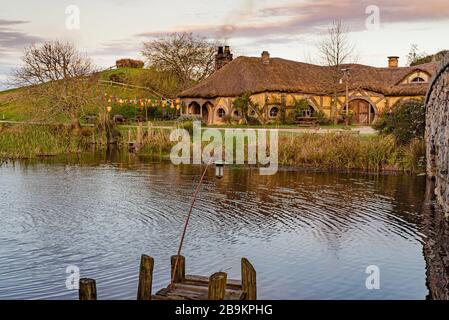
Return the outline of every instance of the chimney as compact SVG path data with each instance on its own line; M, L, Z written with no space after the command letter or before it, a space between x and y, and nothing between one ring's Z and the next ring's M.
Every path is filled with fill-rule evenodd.
M233 54L231 54L231 51L229 46L225 46L223 51L223 46L219 46L218 49L217 53L215 57L215 71L217 71L223 67L225 65L233 60Z
M396 68L398 67L398 63L399 57L395 56L389 56L388 59L388 67L391 68Z
M262 62L263 64L268 65L270 62L270 55L268 51L263 51L261 56Z

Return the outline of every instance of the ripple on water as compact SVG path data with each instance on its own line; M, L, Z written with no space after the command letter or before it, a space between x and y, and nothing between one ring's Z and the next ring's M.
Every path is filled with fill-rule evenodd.
M425 267L422 255L422 235L419 231L419 219L423 189L403 190L408 184L420 185L420 181L403 182L411 177L372 177L360 175L323 174L283 171L272 177L260 176L253 170L230 169L222 180L213 179L213 169L209 172L195 207L186 238L184 253L187 257L187 271L207 275L222 269L238 279L240 271L239 260L243 255L249 257L258 271L259 293L260 298L286 299L305 298L424 298L427 292L425 285ZM164 286L169 280L169 257L176 252L181 231L200 172L198 167L175 167L167 163L135 165L131 168L113 164L94 166L43 165L0 167L1 179L0 194L7 205L0 208L0 299L77 299L76 292L65 289L66 267L71 264L80 267L81 276L96 278L100 299L135 299L139 260L142 253L151 254L156 260L154 283L155 290ZM383 294L374 295L364 288L366 265L379 264L387 287Z

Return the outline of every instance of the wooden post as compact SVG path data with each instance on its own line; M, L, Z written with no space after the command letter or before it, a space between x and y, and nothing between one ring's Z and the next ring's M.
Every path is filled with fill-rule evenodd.
M179 283L184 281L185 277L185 257L180 255L180 256L175 255L171 257L171 278L174 283Z
M151 139L153 135L152 130L152 124L149 120L148 123L148 139Z
M153 275L154 259L151 257L146 255L142 255L141 258L139 274L139 280L137 296L137 300L151 300Z
M96 284L95 280L86 278L82 278L79 282L79 300L97 300L97 297Z
M138 148L140 148L142 144L142 124L140 121L137 128L137 134L136 143Z
M208 300L224 300L226 291L227 281L227 274L223 272L219 272L214 274L209 278L208 295Z
M256 272L254 268L250 262L245 258L242 258L241 263L242 288L246 295L245 301L246 300L257 300L257 293L256 276Z

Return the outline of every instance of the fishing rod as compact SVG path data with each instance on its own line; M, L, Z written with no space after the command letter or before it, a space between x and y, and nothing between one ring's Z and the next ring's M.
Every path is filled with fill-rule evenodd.
M182 234L176 257L175 262L173 269L173 273L171 279L171 285L173 285L176 273L178 266L182 248L186 233L189 222L192 214L193 208L195 203L202 184L204 180L206 174L209 167L212 163L212 160L206 164L205 169L196 188L186 220ZM216 161L215 163L217 167L217 172L216 176L220 179L223 175L223 163L220 161Z

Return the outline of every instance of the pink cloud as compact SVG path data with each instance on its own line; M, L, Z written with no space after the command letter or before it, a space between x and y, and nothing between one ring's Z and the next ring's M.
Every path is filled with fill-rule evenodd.
M449 20L449 0L443 0L361 0L307 0L302 2L280 6L270 6L255 10L251 14L251 22L245 23L235 23L216 25L188 25L169 30L157 32L150 32L138 34L139 37L159 37L169 32L184 31L196 33L209 38L226 39L230 37L239 38L265 37L279 35L305 33L314 33L324 26L328 25L332 20L339 19L343 20L350 25L352 30L362 30L365 26L365 21L368 16L365 10L369 5L379 6L381 23L415 22Z

